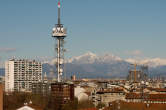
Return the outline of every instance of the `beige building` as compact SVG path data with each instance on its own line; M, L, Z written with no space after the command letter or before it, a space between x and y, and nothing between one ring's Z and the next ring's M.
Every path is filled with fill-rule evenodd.
M21 91L31 91L32 87L32 83L36 83L41 81L42 79L42 66L41 62L38 62L34 60L27 60L21 59L19 60L13 59L10 60L5 62L5 90L6 92Z
M108 89L97 91L96 93L92 93L92 100L96 106L97 105L100 103L103 103L107 106L109 106L109 103L117 100L124 100L125 102L125 91L124 93L123 89L115 88L113 89Z

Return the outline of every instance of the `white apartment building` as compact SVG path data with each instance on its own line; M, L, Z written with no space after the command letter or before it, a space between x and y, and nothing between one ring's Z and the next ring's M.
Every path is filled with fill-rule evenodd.
M42 79L42 66L41 62L38 62L34 60L30 61L32 60L26 60L18 59L20 60L15 59L11 59L11 60L5 62L5 90L6 92L21 91L32 91L32 83L37 83L41 81Z

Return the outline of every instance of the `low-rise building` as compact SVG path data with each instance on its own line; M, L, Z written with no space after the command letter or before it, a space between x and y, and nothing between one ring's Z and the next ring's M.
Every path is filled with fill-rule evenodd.
M78 101L88 100L89 98L88 94L86 94L86 90L83 88L79 86L78 86L76 87L75 87L74 91L76 92L74 93L75 97L79 100Z
M95 105L98 105L99 103L103 103L107 106L109 106L109 102L115 101L118 100L125 100L125 93L123 89L117 88L112 88L114 89L110 89L100 90L95 93L92 93L92 100Z
M138 93L140 94L136 93L127 93L125 98L127 102L138 102L153 103L166 103L166 94L144 94Z

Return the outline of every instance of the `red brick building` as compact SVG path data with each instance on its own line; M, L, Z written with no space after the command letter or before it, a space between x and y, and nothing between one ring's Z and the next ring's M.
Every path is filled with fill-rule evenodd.
M141 102L142 101L148 103L166 103L166 94L160 94L162 93L156 94L150 94L144 93L146 94L142 94L138 93L140 94L136 93L127 93L125 99L126 97L126 101L129 102Z
M74 84L70 84L61 82L55 82L57 83L52 83L51 86L51 93L54 98L55 103L58 103L59 107L61 107L66 103L70 101L74 100Z
M3 86L4 85L0 84L0 110L3 110Z

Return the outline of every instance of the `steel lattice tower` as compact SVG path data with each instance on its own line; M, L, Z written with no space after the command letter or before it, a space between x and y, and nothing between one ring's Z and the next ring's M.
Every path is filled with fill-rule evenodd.
M62 81L62 77L64 69L64 50L65 52L64 45L64 39L67 35L66 29L63 27L63 24L61 24L60 13L60 0L58 2L58 25L57 23L53 29L52 35L53 39L54 37L57 42L55 46L55 50L57 55L56 57L57 57L56 65L57 75L57 81L60 82Z

